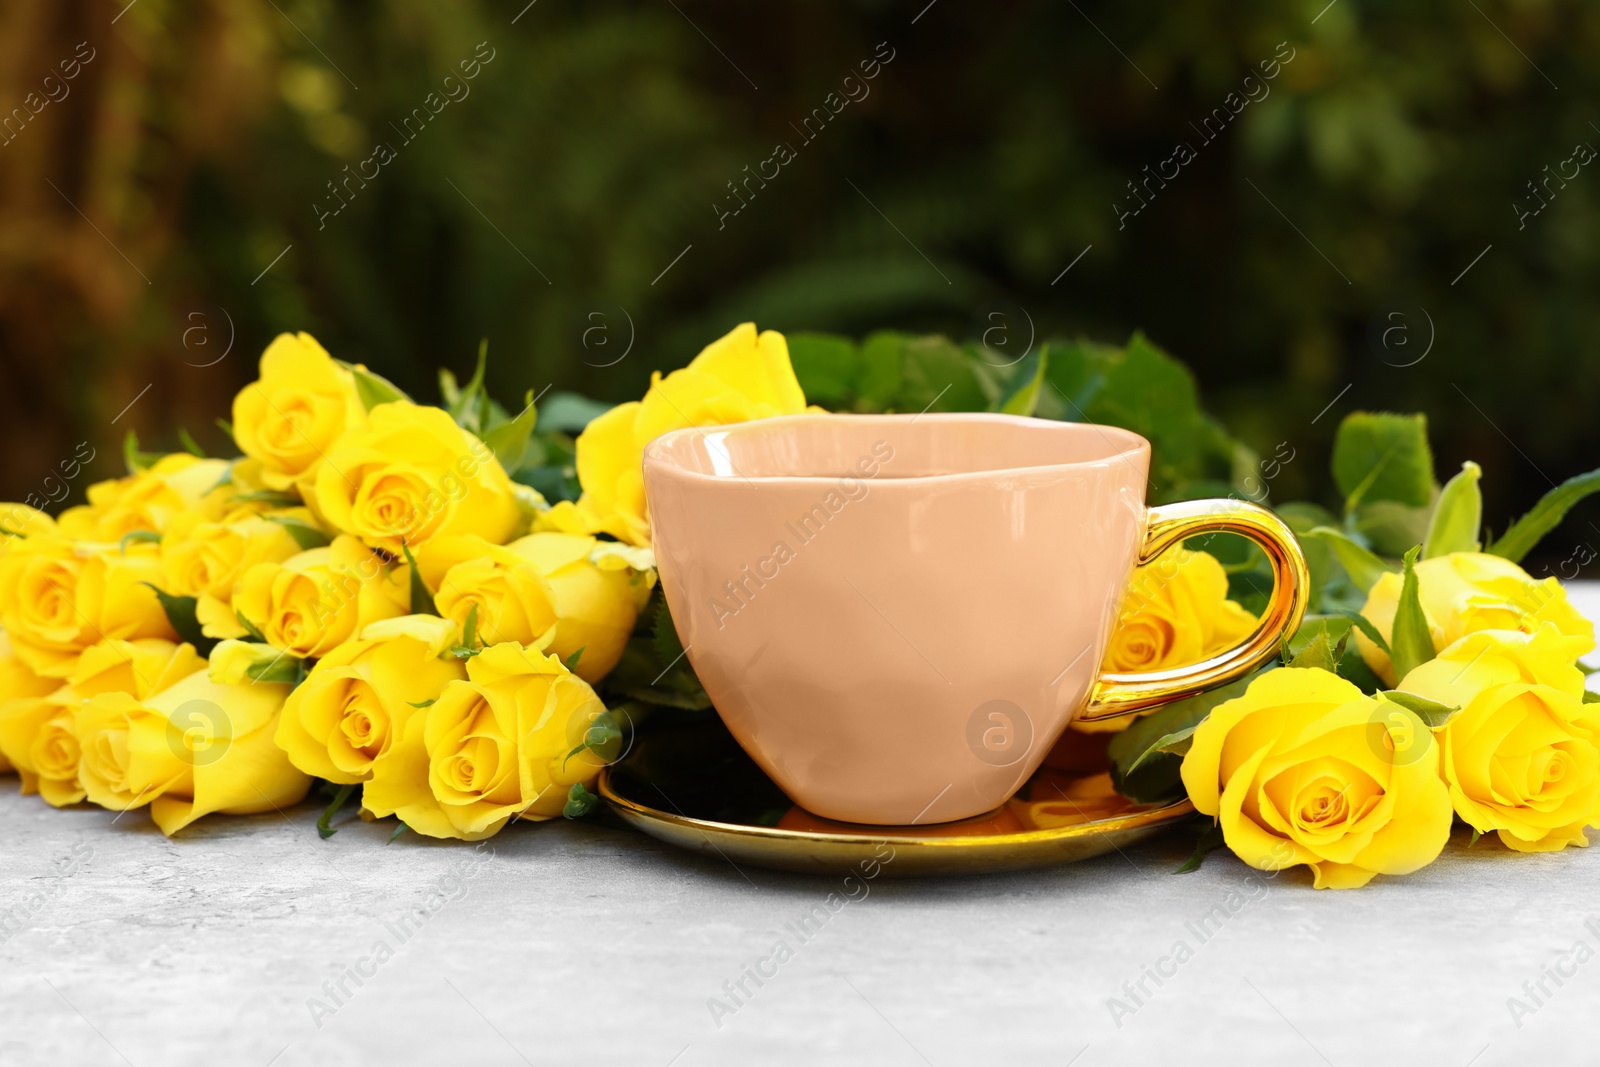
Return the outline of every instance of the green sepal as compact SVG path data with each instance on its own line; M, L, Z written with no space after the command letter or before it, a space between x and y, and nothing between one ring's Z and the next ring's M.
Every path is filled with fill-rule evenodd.
M403 541L401 545L403 557L409 566L410 586L410 614L440 615L432 596L426 587L409 545Z
M241 610L235 609L235 615L238 622L252 640L259 643L270 644L258 626L248 619Z
M1206 855L1224 846L1225 842L1220 822L1214 821L1198 836L1193 850L1185 862L1171 873L1176 874L1184 874L1199 869Z
M119 541L119 554L126 555L127 546L131 543L160 543L162 535L153 531L145 530L135 530L124 535Z
M519 469L523 463L537 419L537 412L532 391L528 390L524 408L514 417L489 428L482 435L482 442L494 452L497 459L505 470L512 471Z
M344 805L357 787L355 784L341 784L336 792L332 800L317 820L316 827L320 837L324 840L330 838L338 831L331 827L331 819Z
M1442 727L1462 709L1456 705L1449 705L1400 690L1386 690L1376 695L1410 711L1416 715L1433 731Z
M1460 472L1450 479L1441 492L1432 514L1423 544L1421 558L1426 559L1455 552L1477 552L1481 546L1479 539L1482 521L1481 468L1474 462L1466 461Z
M331 545L331 537L321 529L294 516L278 515L276 516L267 516L267 520L283 527L290 535L302 551Z
M410 401L410 397L391 382L362 366L355 365L342 360L335 360L338 364L348 370L352 375L357 394L365 409L370 412L373 408L381 404L402 401Z
M562 812L563 816L569 819L574 819L582 817L590 813L599 802L600 798L586 788L581 781L572 785Z
M1403 565L1403 583L1391 631L1391 658L1397 679L1403 679L1416 667L1433 659L1437 654L1428 624L1420 602L1419 585L1414 566L1422 548L1418 545L1405 554Z
M170 624L181 640L191 645L202 658L208 657L219 640L205 636L197 617L197 598L188 596L173 596L151 583L145 582L154 592L164 611Z

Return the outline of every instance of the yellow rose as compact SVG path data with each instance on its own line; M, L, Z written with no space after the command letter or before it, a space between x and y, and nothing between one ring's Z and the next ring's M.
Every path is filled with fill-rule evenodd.
M1419 597L1436 649L1442 649L1467 634L1484 630L1535 631L1544 622L1553 622L1562 633L1587 639L1589 650L1594 647L1594 625L1571 606L1558 579L1534 580L1517 563L1485 553L1459 552L1420 561L1416 566ZM1392 636L1392 626L1402 585L1402 574L1390 572L1382 575L1369 592L1362 614L1388 639ZM1365 661L1387 685L1397 682L1388 655L1358 631L1356 640Z
M1600 707L1582 703L1583 676L1574 663L1593 643L1565 635L1552 623L1544 623L1533 635L1511 631L1481 631L1467 635L1406 675L1400 689L1462 708L1440 731L1444 774L1457 815L1479 832L1497 831L1503 844L1522 852L1562 850L1567 844L1586 846L1584 827L1600 823Z
M123 692L141 698L167 688L205 666L206 662L191 645L161 638L143 638L134 640L104 640L85 649L74 665L69 684L58 691L52 699L73 706L104 692Z
M1228 577L1221 564L1208 553L1185 550L1180 545L1135 571L1101 665L1104 672L1128 673L1160 671L1198 663L1239 643L1255 629L1258 618L1228 597ZM1115 732L1126 728L1138 715L1130 715L1093 722L1073 722L1072 729L1087 733Z
M1375 874L1408 874L1435 860L1448 839L1452 818L1450 796L1439 774L1439 751L1432 734L1416 715L1394 703L1365 695L1352 683L1320 669L1282 668L1261 675L1242 696L1219 705L1196 730L1181 767L1182 780L1195 809L1218 818L1227 846L1246 863L1267 871L1304 863L1312 868L1316 888L1352 888L1366 884Z
M196 507L217 484L229 468L227 460L203 459L185 452L165 455L146 470L129 476L94 484L87 489L88 504L66 509L57 520L61 534L77 540L117 542L127 534L140 531L162 533L180 516Z
M364 632L361 639L345 643L323 658L289 697L277 727L276 742L300 770L336 783L354 784L371 778L374 761L383 757L402 735L409 719L424 712L416 706L436 699L446 683L467 678L466 669L447 651L459 638L459 631L449 620L427 615L407 615L375 624Z
M617 554L604 552L593 537L549 532L530 534L502 548L471 534L437 539L420 551L417 564L441 614L462 627L475 607L478 631L485 643L512 642L556 654L565 663L581 651L573 673L595 684L616 665L653 584L654 571L639 572Z
M440 409L397 402L375 406L365 429L346 435L331 449L315 483L315 509L328 524L394 556L401 556L403 543L414 548L435 537L470 532L500 544L512 535L521 517L511 481L490 449Z
M448 683L433 704L408 720L403 737L373 763L371 780L364 786L363 806L375 816L397 815L412 829L427 836L476 840L493 835L511 818L545 819L561 814L571 784L593 780L601 764L586 750L573 755L592 722L604 709L589 685L566 670L557 658L508 643L488 647L467 662L468 680Z
M246 571L257 563L285 561L302 550L283 525L258 516L227 523L206 521L195 513L178 520L162 538L161 557L165 579L164 591L174 596L209 597L229 604L236 584Z
M664 377L657 371L643 401L623 404L591 421L576 441L576 467L583 493L576 506L566 501L553 508L546 521L557 529L577 533L606 533L637 546L650 544L650 531L642 480L642 450L651 440L670 430L690 426L721 425L806 411L806 401L794 373L784 336L773 330L758 334L754 323L743 323L704 349L688 366Z
M303 551L280 563L258 563L247 570L235 588L231 608L220 607L220 602L201 602L196 613L207 636L240 638L247 633L237 616L256 626L268 644L301 658L318 658L352 638L371 622L406 614L410 604L409 569L404 565L389 565L354 537L339 536L329 546Z
M46 513L26 504L18 503L0 502L0 554L12 544L31 537L46 537L59 536L59 531L55 520Z
M60 688L60 680L36 674L13 653L8 636L0 631L0 762L20 775L23 794L41 793L50 804L61 807L84 799L77 782L77 751L70 727L70 710L48 697ZM66 724L65 737L60 726Z
M233 427L236 444L249 460L242 465L242 477L278 491L296 486L307 492L328 453L345 434L360 430L366 423L366 411L356 391L351 372L339 366L310 334L280 334L267 348L260 361L259 379L240 390L233 403Z
M271 683L235 686L217 685L202 669L143 701L125 693L104 693L89 700L77 711L74 728L81 755L78 774L89 800L112 810L128 810L149 804L156 825L168 836L208 813L250 814L277 810L303 799L311 780L292 765L273 740L277 720L289 687Z
M162 578L159 554L153 544L130 544L124 552L113 545L68 542L60 539L29 537L0 556L0 620L11 639L16 654L35 672L56 678L70 676L79 653L100 641L150 637L177 638L149 582L159 586Z

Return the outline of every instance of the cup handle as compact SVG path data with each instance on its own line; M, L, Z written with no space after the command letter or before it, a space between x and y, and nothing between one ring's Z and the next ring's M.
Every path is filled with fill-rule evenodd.
M1297 631L1306 610L1309 576L1303 552L1289 527L1272 511L1248 502L1226 498L1182 502L1148 509L1145 541L1137 563L1147 564L1174 545L1202 533L1224 532L1246 536L1266 551L1274 576L1273 594L1254 632L1240 644L1199 663L1161 671L1123 674L1106 672L1099 677L1076 721L1087 722L1113 718L1193 695L1242 677L1278 653L1281 640Z

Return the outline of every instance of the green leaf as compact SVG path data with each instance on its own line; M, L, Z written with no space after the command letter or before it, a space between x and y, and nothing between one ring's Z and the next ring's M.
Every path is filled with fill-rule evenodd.
M1593 691L1585 690L1582 696L1582 703L1600 703L1600 694Z
M1163 735L1154 741L1127 769L1127 774L1131 775L1150 759L1161 753L1168 753L1181 756L1187 753L1192 743L1192 736L1198 725L1190 725Z
M287 531L302 551L326 546L331 543L331 538L326 532L300 518L293 516L279 515L267 517L268 521L278 524Z
M191 454L201 458L207 458L206 454L186 428L180 426L177 431L178 438L183 448Z
M1403 679L1416 667L1435 658L1437 651L1433 644L1430 630L1420 602L1418 579L1415 572L1415 564L1420 553L1420 545L1407 552L1404 558L1404 578L1395 616L1391 630L1391 655L1397 679Z
M1584 498L1600 489L1600 468L1571 478L1544 495L1532 509L1520 518L1499 538L1485 551L1519 563L1541 539L1557 527L1570 509Z
M1417 715L1431 730L1437 730L1443 726L1462 709L1457 705L1448 705L1407 692L1398 690L1387 690L1377 694L1382 698L1403 707Z
M332 837L337 831L330 825L331 819L344 805L357 787L355 784L341 784L332 800L317 821L316 826L320 837L324 840Z
M1426 506L1430 501L1434 486L1433 461L1427 438L1426 416L1355 412L1342 421L1334 442L1332 464L1335 481L1344 497L1347 512L1367 501L1390 501L1414 507Z
M859 369L855 344L848 338L831 334L802 331L786 335L789 352L796 377L807 400L835 409L847 406L857 396L856 380Z
M1362 504L1351 511L1346 520L1346 529L1382 557L1398 558L1410 547L1421 543L1426 536L1433 510L1431 506L1414 507L1390 501L1371 501Z
M387 840L385 845L391 844L403 834L409 830L409 826L402 821L399 823L397 828Z
M223 418L217 418L214 421L217 426L225 432L230 440L236 440L232 422Z
M1423 546L1421 558L1426 559L1454 552L1477 552L1480 547L1479 537L1482 523L1482 496L1480 488L1481 468L1474 462L1466 461L1460 472L1449 480L1441 492L1430 520Z
M337 361L352 374L358 397L369 412L375 407L381 404L402 401L410 401L410 397L386 379L362 366L341 361Z
M246 671L247 676L256 682L280 683L298 685L306 676L305 660L280 652L279 654L263 662L252 664Z
M877 412L887 410L903 387L903 370L900 352L904 336L892 331L879 331L867 336L861 343L858 350L859 371L855 385L855 407L857 411Z
M181 641L192 645L201 657L208 657L218 640L205 636L196 615L197 598L188 596L173 596L151 583L143 583L153 590L165 613L169 622Z
M663 596L660 600L652 631L655 650L660 669L665 670L677 664L683 657L684 647L677 633L666 601Z
M563 663L569 672L574 672L587 646L585 645L574 651Z
M1173 752L1162 752L1162 746L1180 744L1184 731L1198 726L1217 706L1244 693L1252 681L1263 674L1264 670L1222 687L1165 705L1150 715L1137 719L1126 729L1112 736L1108 746L1113 783L1119 793L1137 800L1151 802L1182 795L1183 789L1178 773L1180 759Z
M1392 658L1393 654L1388 642L1372 622L1363 615L1354 611L1345 613L1346 617L1375 645Z
M526 394L524 408L513 418L494 426L486 431L481 439L492 450L504 469L508 471L517 470L522 464L537 417L533 394L530 389Z
M961 348L941 335L908 339L901 347L902 385L897 401L898 410L915 414L923 411L948 412L987 410L989 398L971 360Z
M1305 538L1321 541L1329 546L1354 585L1362 591L1369 591L1384 573L1392 573L1394 568L1342 531L1329 527L1317 527L1304 534Z
M590 813L599 802L599 797L585 788L581 781L572 785L562 812L563 816L569 819L577 819Z
M410 614L425 614L437 616L440 614L423 580L409 545L402 541L402 553L409 567L410 585Z
M1048 360L1047 344L1027 355L1017 363L1011 378L1004 387L993 409L1006 414L1033 416L1038 406Z
M129 543L160 543L162 535L153 531L143 530L135 530L124 535L119 541L119 554L125 555Z
M1224 837L1220 822L1214 821L1198 837L1192 853L1184 863L1172 873L1177 874L1187 873L1199 869L1206 855L1224 845Z
M581 432L593 419L611 409L615 405L594 400L573 392L554 392L547 394L539 411L538 426L541 433L552 431L574 434Z

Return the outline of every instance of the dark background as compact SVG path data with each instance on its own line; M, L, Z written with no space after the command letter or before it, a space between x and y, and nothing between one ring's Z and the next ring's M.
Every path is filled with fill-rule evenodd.
M275 332L308 329L338 357L366 363L426 400L438 365L469 371L480 338L489 337L492 391L507 401L551 385L614 401L640 395L652 369L678 367L736 322L860 335L879 326L973 337L990 328L1122 342L1136 327L1194 368L1209 407L1260 454L1294 448L1273 496L1328 500L1327 449L1340 416L1358 408L1427 412L1442 480L1468 457L1485 465L1486 521L1498 530L1556 481L1600 464L1598 165L1585 166L1519 229L1518 210L1538 206L1527 186L1600 137L1600 6L1548 0L1434 0L1140 3L798 3L338 2L327 0L16 0L0 10L0 117L10 113L86 40L95 58L0 149L0 498L22 499L84 439L100 450L87 481L120 473L120 440L133 428L146 448L176 448L180 423L216 453L231 448L216 424ZM1193 129L1283 43L1294 58L1212 143ZM482 43L494 57L410 144L394 128ZM809 143L794 128L883 43L893 60ZM1122 229L1114 205L1182 140L1198 155ZM314 205L382 140L398 155L322 228ZM755 169L784 140L798 155L735 217L727 183ZM1591 501L1545 547L1557 558L1600 535Z

